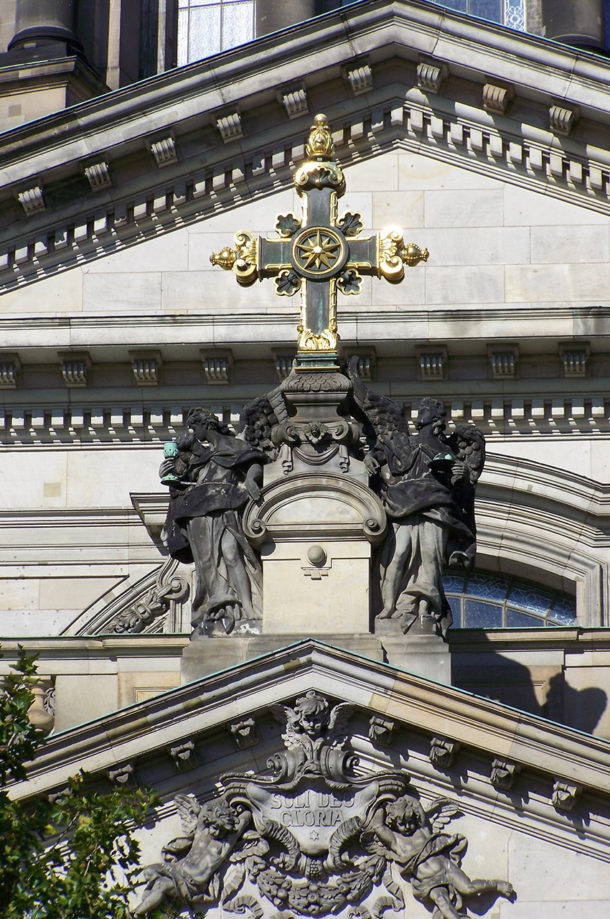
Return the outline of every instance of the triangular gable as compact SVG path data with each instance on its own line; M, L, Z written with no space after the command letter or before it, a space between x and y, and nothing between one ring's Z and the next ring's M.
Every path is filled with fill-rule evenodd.
M334 128L338 155L344 166L365 160L380 150L400 147L581 206L607 215L608 139L605 64L593 56L422 4L384 0L349 7L199 63L164 74L4 134L0 152L4 197L0 196L4 226L5 272L0 282L12 287L59 272L67 267L238 205L242 200L290 186L292 168L303 158L303 139L314 111L322 102ZM84 168L97 167L89 181Z
M527 770L575 782L593 794L610 794L609 745L606 741L468 693L309 639L193 682L84 725L50 737L30 769L28 783L15 786L15 793L34 794L60 786L76 767L91 772L103 771L118 763L150 758L189 738L217 730L234 720L266 712L272 702L285 701L314 687L334 698L356 705L370 715L392 720L404 728L448 739L483 756L509 758Z
M14 787L15 795L47 793L61 785L80 767L116 782L141 781L155 785L162 799L153 830L141 830L142 864L159 864L162 846L181 836L181 852L169 861L179 867L189 836L181 821L200 812L201 802L229 800L249 800L260 813L247 839L251 847L259 837L289 848L296 839L307 857L289 874L297 896L307 861L349 838L358 869L351 882L359 883L368 863L356 856L384 852L371 836L359 837L377 805L374 827L390 801L405 796L420 803L433 839L464 840L457 855L469 877L508 879L518 891L515 907L502 900L500 916L532 917L548 901L560 903L565 915L578 919L581 908L605 899L608 854L607 817L610 782L608 743L492 702L309 640L190 684L105 718L50 738L30 771L30 781ZM311 693L328 700L336 743L329 738L319 777L298 779L299 745L290 740L290 711ZM402 861L390 859L396 866L354 897L356 901L401 912L401 901L410 915L427 915L421 904L428 903L414 873L401 870ZM257 871L237 874L223 874L221 890L241 889L241 900L224 897L225 909L258 906L267 915L269 890L256 882ZM329 896L325 876L345 870L337 865L318 869L319 896ZM485 912L496 901L489 886L490 895L480 903ZM219 893L210 901L210 915L217 915ZM539 887L541 864L545 864L546 889ZM341 825L340 838L333 836L335 822ZM273 709L285 727L281 728L270 714ZM437 807L445 822L432 820ZM373 832L373 836L387 844L389 837ZM222 776L223 799L215 785ZM264 856L257 870L268 871ZM293 782L285 772L297 768ZM307 906L295 911L309 916Z

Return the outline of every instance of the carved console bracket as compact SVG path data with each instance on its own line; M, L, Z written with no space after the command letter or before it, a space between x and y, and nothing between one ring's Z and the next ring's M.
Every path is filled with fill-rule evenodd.
M45 204L42 187L39 184L28 189L18 192L17 197L23 209L26 216L29 217L45 210Z
M445 738L433 737L430 742L429 758L431 763L438 769L445 769L450 768L453 764L455 756L460 748L460 744L456 741L452 741Z
M505 760L496 758L492 761L490 778L493 786L498 789L506 791L512 789L516 777L521 771L521 765Z
M233 722L229 726L229 731L239 749L245 749L253 746L258 743L258 737L254 718L247 718L242 720Z
M58 355L60 362L61 375L66 386L71 388L86 387L88 383L88 376L91 365L91 359L88 353L65 352L65 353L60 352Z
M231 351L211 352L205 351L201 351L202 366L205 383L209 385L219 385L231 383L231 374L233 363L233 356Z
M381 747L387 747L391 745L396 724L393 720L383 718L374 714L369 720L368 736L370 741L374 744Z
M183 772L194 766L194 758L193 756L195 745L193 741L189 740L181 744L169 748L168 752L177 770Z
M132 369L134 382L140 386L158 386L162 364L162 357L160 352L156 351L153 352L130 352L129 354L132 364Z
M224 143L243 137L243 130L240 112L235 111L216 119L216 126Z
M135 774L133 765L128 763L114 769L107 770L106 774L112 785L119 787L135 787L136 783L135 778Z
M348 68L345 72L345 76L354 95L358 96L366 93L373 89L373 75L371 67L368 63L361 63L356 66Z
M4 353L0 355L0 388L7 389L15 389L17 386L19 375L21 368L21 362L17 354Z
M175 140L172 134L150 142L150 151L157 167L161 168L178 162L177 150Z
M583 378L587 376L590 353L590 346L588 342L583 342L578 344L568 343L560 344L559 351L563 369L564 376L567 378Z
M447 78L448 72L448 67L444 64L439 64L423 61L417 65L417 84L419 89L426 93L436 94L440 91L443 81Z
M550 129L556 134L563 136L569 136L580 118L580 111L578 107L568 107L560 105L552 105L549 110L549 121Z
M356 371L359 378L368 383L374 379L376 366L376 353L374 348L369 348L365 349L350 349L347 356L349 362L353 356L357 359L357 367Z
M483 87L483 92L482 96L484 110L498 114L505 114L510 102L514 97L514 87L490 82L486 82Z
M505 345L497 346L488 346L488 351L489 365L492 379L504 380L505 379L513 379L516 377L519 354L519 349L517 345Z
M92 191L97 192L112 186L112 180L108 163L104 160L90 164L83 169Z
M571 812L575 805L577 798L582 794L582 789L580 785L557 779L554 783L551 799L552 804L557 811Z
M415 349L418 368L418 376L421 381L436 381L445 380L447 373L447 349L443 347L419 347Z
M279 99L289 119L294 119L304 114L308 113L309 108L306 91L303 85L289 90L284 91L278 94Z
M278 382L282 382L292 371L294 360L294 349L272 349L272 351L274 362L274 369Z

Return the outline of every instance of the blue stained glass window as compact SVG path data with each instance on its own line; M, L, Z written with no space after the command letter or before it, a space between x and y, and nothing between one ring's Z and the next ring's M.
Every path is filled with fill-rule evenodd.
M461 613L462 602L460 598L448 596L447 598L452 611L453 623L453 628L458 628L462 627L462 611Z
M501 628L503 624L502 619L502 608L498 605L481 602L476 600L466 599L465 604L465 619L463 627L470 628Z
M468 0L448 0L440 4L447 7L460 12L468 12Z
M478 17L498 22L502 22L502 0L470 0L470 14Z
M573 624L574 618L574 604L571 598L566 599L558 597L553 600L548 618L558 624L565 625Z
M444 588L446 593L459 593L463 592L465 579L463 575L459 575L449 574L444 577L443 582Z
M489 600L503 601L506 597L508 589L508 585L505 579L491 575L485 576L481 576L474 574L467 579L469 587L468 592Z
M535 617L507 607L506 616L506 623L508 628L526 628L539 627L541 621Z
M568 594L544 588L526 581L508 578L498 574L477 572L464 576L449 574L442 581L453 616L453 628L477 628L484 629L507 628L535 628L571 626L576 623L576 600Z
M534 612L545 612L549 609L551 602L551 594L531 589L513 586L510 591L509 598L509 602L513 605Z
M520 31L526 31L526 17L524 0L504 0L504 21L505 25Z

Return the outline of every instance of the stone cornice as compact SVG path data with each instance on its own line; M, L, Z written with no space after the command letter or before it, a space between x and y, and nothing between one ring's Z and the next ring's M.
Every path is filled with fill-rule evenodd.
M156 234L289 185L292 167L303 157L303 140L311 115L290 119L281 102L281 89L306 73L305 83L322 96L331 122L340 126L334 139L344 166L397 144L609 214L607 187L610 164L610 134L606 122L606 63L597 57L412 1L371 0L334 12L215 57L147 80L4 134L0 141L0 215L8 229L0 256L0 285L15 286L137 242ZM370 92L346 100L344 82L336 80L337 68L355 56L366 58L374 81ZM418 87L417 66L423 57L444 65L449 75L438 94L428 94ZM515 90L505 115L485 110L483 90L490 76ZM92 191L83 170L103 155L113 177L113 187ZM578 108L580 119L569 137L557 134L550 111L559 104L567 111ZM25 218L15 195L39 186L46 206ZM176 156L160 170L150 147L171 137ZM216 124L230 116L239 102L240 136L223 138Z
M561 826L549 799L556 780L579 783L594 815L602 805L599 797L610 795L609 742L442 684L438 684L375 661L308 639L199 680L65 732L51 736L29 770L29 781L12 786L13 797L28 797L58 789L79 767L98 776L124 762L142 768L151 757L165 756L169 746L212 733L233 720L237 710L241 716L265 714L271 702L287 701L313 687L334 698L355 704L367 714L392 719L403 729L441 737L461 745L461 754L478 756L483 774L473 777L474 807L498 801L489 779L484 783L485 759L504 758L519 764L537 786L535 800L524 807L530 820L542 821L537 833L552 833ZM602 846L604 832L596 819L585 842L574 837L574 845ZM409 761L410 772L423 778L431 769L415 754ZM355 737L355 745L372 765L378 758ZM539 795L540 782L548 784L546 803ZM504 819L513 819L507 811Z
M610 517L610 484L599 482L575 473L523 458L507 457L492 453L488 455L479 488L484 496L493 493L497 500L499 494L508 491L514 500L518 494L528 497L530 503L536 504L541 510L545 504L561 516L565 515L568 507L577 512L581 524L589 517Z

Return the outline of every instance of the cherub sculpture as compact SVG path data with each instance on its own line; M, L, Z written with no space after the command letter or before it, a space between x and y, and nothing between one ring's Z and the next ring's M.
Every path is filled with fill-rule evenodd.
M460 863L468 842L462 835L448 835L442 831L452 818L460 815L457 807L447 800L437 799L426 811L417 799L409 795L404 795L385 806L385 820L382 813L365 835L368 839L368 848L396 864L402 877L410 883L415 898L434 907L433 919L461 919L459 911L462 905L462 898L486 892L495 892L511 900L516 896L511 883L500 880L471 880L461 868Z
M347 702L331 707L327 699L314 690L308 690L304 696L296 699L294 707L276 704L270 708L277 720L285 723L286 729L282 737L287 751L275 755L270 761L277 773L281 773L287 781L294 780L305 772L320 771L320 757L324 756L325 768L339 776L343 768L349 768L352 756L342 752L347 744L347 723L356 708Z
M200 805L192 795L178 795L176 799L186 835L171 840L163 849L164 862L145 867L143 874L146 885L143 899L134 911L134 915L146 915L165 902L172 901L197 907L217 900L220 886L219 870L241 837L251 817L249 810L238 814L222 797Z

